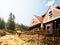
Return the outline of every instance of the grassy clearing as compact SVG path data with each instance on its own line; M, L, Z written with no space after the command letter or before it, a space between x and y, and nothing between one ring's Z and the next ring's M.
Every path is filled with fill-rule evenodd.
M30 45L44 45L39 42L41 41L38 41L38 34L30 35L22 34L18 37L21 39L26 42L30 43ZM40 36L40 38L41 40L42 36Z

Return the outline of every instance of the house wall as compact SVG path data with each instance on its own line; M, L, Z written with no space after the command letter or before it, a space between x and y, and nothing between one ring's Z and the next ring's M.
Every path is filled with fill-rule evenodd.
M60 18L56 20L56 28L57 32L55 33L60 34Z
M55 31L55 26L58 26L56 25L55 24L54 20L58 19L60 16L60 10L59 10L54 7L50 8L49 9L43 18L43 23L42 23L34 16L33 15L33 20L31 22L29 26L30 27L37 25L38 23L42 24L40 25L40 29L43 33L44 30L46 30L46 33L52 34L53 32L54 29ZM49 12L52 11L52 17L50 17ZM51 29L47 29L48 25L50 28ZM58 21L57 20L57 22L58 22Z
M52 34L53 32L53 23L51 22L46 24L45 25L45 34Z
M47 22L48 18L48 13L47 13L44 18L43 21L43 23Z
M29 27L33 26L41 22L34 16L33 17L33 18L29 25Z
M60 10L56 9L58 8L53 7L52 9L50 8L46 14L43 20L43 23L49 22L56 19L60 17ZM52 17L49 16L49 11L52 11Z
M60 18L60 10L56 9L55 7L53 8L52 9L51 8L48 11L45 16L43 20L44 28L46 34L58 33L59 32L60 33L60 29L58 25L60 23L60 19L57 18ZM49 11L52 11L52 17L49 16ZM47 29L48 26L50 26L50 29ZM59 31L55 32L56 30L59 30ZM56 24L55 24L55 20L56 20ZM56 19L57 19L57 20ZM56 27L56 28L55 27ZM53 32L54 31L54 32Z
M54 7L53 12L54 18L59 17L60 17L60 10L59 10L55 8Z

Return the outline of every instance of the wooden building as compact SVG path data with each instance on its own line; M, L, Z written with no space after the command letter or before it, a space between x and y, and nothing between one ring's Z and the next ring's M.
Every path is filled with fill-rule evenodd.
M40 30L40 32L41 32L48 35L49 34L56 34L54 35L60 34L60 7L59 6L55 7L54 6L50 7L46 13L41 17L34 15L32 20L29 25L29 30L34 30L32 29L36 30Z
M31 30L40 31L40 33L43 32L42 24L43 20L41 17L34 15L32 20L31 21L29 25L29 29L27 30Z
M49 8L46 14L42 16L43 18L44 30L45 34L56 34L54 35L60 34L60 7L52 7L50 8Z

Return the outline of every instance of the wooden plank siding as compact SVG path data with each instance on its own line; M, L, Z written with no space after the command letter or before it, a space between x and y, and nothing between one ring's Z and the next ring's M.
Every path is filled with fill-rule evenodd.
M59 34L60 34L60 8L57 8L57 7L52 7L48 9L48 11L41 17L35 15L33 16L33 20L30 22L29 27L30 30L34 29L34 28L39 28L42 33L44 33L44 34L55 34L58 33L58 31L59 31ZM57 31L57 30L59 30Z

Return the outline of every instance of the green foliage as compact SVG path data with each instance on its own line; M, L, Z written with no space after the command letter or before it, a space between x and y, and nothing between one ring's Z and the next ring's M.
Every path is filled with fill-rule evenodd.
M15 30L25 31L29 28L28 27L22 24L16 24L15 26Z
M0 20L0 29L4 29L5 27L5 23L3 19L1 17Z
M8 31L12 31L11 32L15 30L15 16L11 13L10 13L7 24L7 27Z
M29 28L28 27L22 24L20 25L20 29L21 31L25 31Z
M20 30L20 25L19 24L15 24L15 30L17 30L15 31Z
M10 13L9 16L8 20L9 21L5 22L4 21L1 17L0 20L0 29L4 29L5 33L6 31L12 33L13 33L17 31L17 30L24 31L25 31L29 28L25 25L21 24L16 24L15 22L15 18L14 14Z

